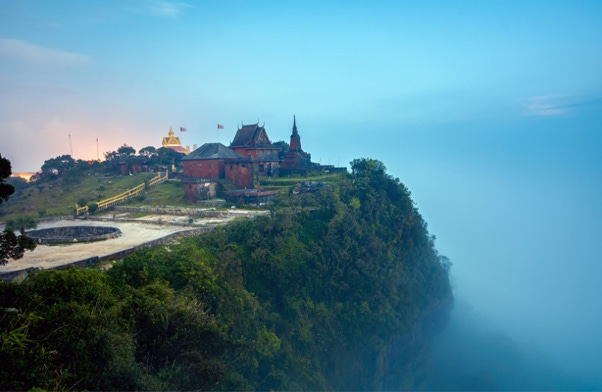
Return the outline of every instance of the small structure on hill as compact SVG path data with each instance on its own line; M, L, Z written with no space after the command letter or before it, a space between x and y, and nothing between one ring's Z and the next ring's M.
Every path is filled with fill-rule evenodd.
M111 167L115 170L118 170L121 175L125 176L131 174L146 172L150 171L149 165L150 159L146 157L140 156L124 156L122 157L117 157L110 160Z
M185 195L186 199L191 202L195 202L200 199L208 199L216 196L219 180L230 179L237 187L248 188L252 188L253 182L253 176L252 159L244 156L227 147L220 143L206 143L182 159L183 167L183 174L182 181L184 185Z
M162 147L169 148L177 152L187 154L187 156L190 152L189 146L184 147L181 145L180 138L175 136L171 126L170 127L169 132L167 137L163 137L162 142Z
M290 146L289 151L285 153L282 161L280 164L280 170L282 174L294 174L296 173L304 175L314 166L311 161L311 154L307 153L302 150L300 136L297 129L296 122L296 118L294 115L294 119L292 133L290 137Z

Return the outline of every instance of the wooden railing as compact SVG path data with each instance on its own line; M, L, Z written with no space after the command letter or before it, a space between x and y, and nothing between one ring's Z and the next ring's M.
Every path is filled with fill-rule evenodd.
M97 203L98 207L96 211L101 211L109 208L130 198L138 196L146 187L146 183L143 183L120 194L107 199L102 200ZM152 186L160 184L168 179L168 172L166 171L163 177L159 171L158 176L153 178L148 182L148 186ZM89 209L88 205L82 207L76 206L76 216L83 214L88 214Z

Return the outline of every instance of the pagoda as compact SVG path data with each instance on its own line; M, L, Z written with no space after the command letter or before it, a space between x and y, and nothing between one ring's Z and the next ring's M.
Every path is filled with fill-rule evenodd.
M162 147L168 148L173 150L179 153L182 153L188 155L190 152L190 148L181 146L180 137L175 137L171 125L169 130L168 137L163 137L162 143Z
M294 119L292 133L290 137L290 144L289 151L284 154L284 158L280 164L280 169L283 173L291 173L296 172L304 174L312 167L311 154L307 153L302 150L300 136L297 129L296 122L296 118L294 115Z

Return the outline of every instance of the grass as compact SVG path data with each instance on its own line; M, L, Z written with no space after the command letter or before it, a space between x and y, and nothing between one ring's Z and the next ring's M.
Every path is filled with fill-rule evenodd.
M182 184L179 180L168 180L160 184L149 188L142 193L143 198L133 199L126 204L130 206L143 206L164 207L168 206L183 207L191 207L191 204L185 202L184 188Z
M276 178L265 179L261 182L261 186L268 190L281 190L288 191L290 188L299 183L308 181L317 182L324 182L330 184L335 184L339 182L342 174L336 173L320 173L307 176L296 176Z
M39 184L21 190L12 195L8 202L2 204L0 211L2 222L24 215L31 216L37 220L41 216L45 217L73 215L75 206L80 199L84 198L90 203L117 195L156 176L154 173L141 173L130 176L102 176L101 173L89 171L82 176L80 181L74 184L65 184L58 180ZM44 211L42 215L39 211Z

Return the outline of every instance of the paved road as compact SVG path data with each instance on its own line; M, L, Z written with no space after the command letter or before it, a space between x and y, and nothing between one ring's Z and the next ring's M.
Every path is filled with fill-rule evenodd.
M161 238L176 232L191 230L191 226L177 226L166 224L170 222L185 222L190 218L181 216L153 215L140 218L146 221L162 221L162 225L157 224L126 222L119 222L120 217L118 214L115 221L65 220L41 224L38 228L81 225L82 226L109 226L119 228L122 233L120 237L113 239L89 243L77 243L62 245L38 245L34 251L27 251L22 259L9 261L6 265L0 267L0 272L16 271L34 267L47 269L95 256L102 256L125 250L144 243ZM239 210L227 217L218 219L195 219L195 225L211 225L226 222L245 213Z

